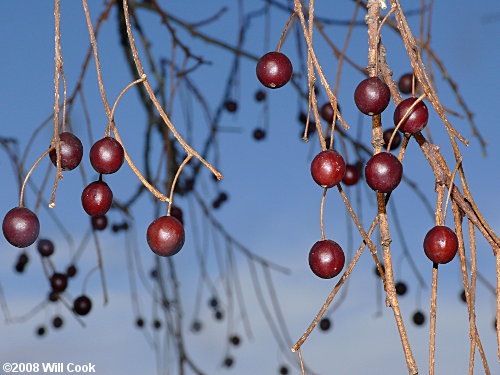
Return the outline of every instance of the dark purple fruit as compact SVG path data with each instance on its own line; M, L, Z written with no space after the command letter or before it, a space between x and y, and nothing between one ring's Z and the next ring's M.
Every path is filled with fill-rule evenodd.
M407 287L406 283L402 282L398 282L395 284L395 288L397 295L405 295L407 291Z
M293 72L293 68L291 63L287 56L279 52L269 52L260 58L257 64L256 69L257 78L266 87L274 89L284 86L291 78Z
M338 275L344 267L345 259L344 253L341 247L335 242L331 240L323 240L315 243L311 249L309 255L309 265L314 274L323 279L329 279Z
M334 111L332 106L330 102L325 102L327 103L324 103L320 110L320 114L323 119L328 123L331 124L333 121ZM340 113L340 107L337 103L337 106Z
M68 171L76 168L80 163L82 159L83 155L83 146L81 142L78 137L71 133L67 132L59 133L60 142L60 146L61 166L62 170ZM50 158L52 162L56 167L57 164L57 156L56 151L54 148L49 154Z
M350 164L346 165L346 172L342 180L342 181L345 185L350 186L355 185L358 181L360 177L359 169L354 165Z
M147 230L147 242L153 252L160 256L171 256L177 254L181 249L185 240L185 235L183 225L175 218L171 216L164 216L157 219L150 224Z
M420 100L416 105L411 111L409 115L401 124L398 130L404 133L409 133L414 134L424 129L427 124L428 120L428 110L424 102ZM395 110L393 118L396 127L408 111L413 104L417 99L415 98L408 98L399 103Z
M399 161L392 153L382 152L373 156L368 162L365 168L365 177L368 184L373 190L384 193L388 193L395 189L399 184L402 178L403 168L402 164Z
M64 274L59 273L55 272L50 278L50 282L52 290L53 291L57 293L62 293L67 287L68 283L68 279L66 275Z
M266 133L264 129L259 128L255 128L253 132L253 138L258 141L259 141L265 138L266 137Z
M237 111L238 107L238 105L236 101L232 100L228 100L224 102L224 107L228 112L233 113Z
M360 82L357 87L354 93L354 101L359 110L363 113L370 116L382 113L388 105L390 100L390 91L387 85L377 77L370 77Z
M81 295L74 300L73 304L73 308L75 313L82 316L87 315L90 311L92 307L92 303L90 299L90 298L85 295Z
M255 94L255 100L258 102L264 101L266 98L266 93L262 90L257 90Z
M458 239L454 231L445 226L435 226L426 234L423 245L425 253L430 260L439 264L445 264L451 261L456 255L458 248Z
M101 231L105 229L107 227L108 221L106 216L104 215L100 215L102 216L92 216L91 219L92 228L95 230Z
M119 170L123 163L124 159L124 151L122 145L112 137L105 137L95 143L92 147L89 154L90 156L90 161L93 167L98 173L105 174L112 174Z
M316 155L311 164L311 174L315 182L322 187L326 188L330 188L338 184L344 176L346 172L346 166L343 158L336 150L325 150Z
M16 207L12 209L5 215L2 226L3 233L7 241L12 245L19 248L23 248L29 246L35 242L39 234L40 228L40 223L35 213L24 207Z
M388 144L393 133L395 129L396 128L391 128L389 129L388 129L383 132L384 148L387 148ZM399 147L402 141L402 137L400 133L396 132L392 141L391 148L391 150L395 149Z
M77 269L75 265L72 264L68 266L66 270L66 275L71 278L75 276L77 273Z
M58 329L62 327L63 323L63 319L59 316L55 316L52 321L52 324L54 328Z
M289 370L287 366L283 365L282 365L279 370L279 374L282 375L287 375L289 374Z
M54 245L52 241L47 239L40 239L37 244L37 249L39 253L42 257L47 257L51 256L54 252Z
M398 87L401 92L405 94L411 94L412 92L412 87L413 73L406 73L401 76L398 82ZM417 84L417 81L414 83Z
M83 191L81 197L82 205L86 213L91 216L100 216L104 215L108 211L112 204L113 198L113 194L111 190L107 184L102 181L96 181L89 184Z
M325 317L326 318L322 318L319 323L319 326L322 331L328 331L331 327L331 321L329 318Z
M420 311L417 311L413 314L412 319L415 325L420 326L424 324L425 322L425 317L424 313Z

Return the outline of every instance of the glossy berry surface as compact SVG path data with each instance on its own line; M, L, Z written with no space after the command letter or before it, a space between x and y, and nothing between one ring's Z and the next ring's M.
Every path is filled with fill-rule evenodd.
M15 247L22 248L29 246L35 242L38 237L40 229L40 225L37 215L30 210L24 207L15 207L8 212L5 216L2 225L3 234L8 242Z
M323 279L329 279L338 275L343 269L345 261L344 253L341 247L335 242L331 240L323 240L315 243L311 249L309 255L309 265L314 274Z
M391 145L391 150L393 150L397 148L401 145L402 139L402 135L398 132L397 131L394 135ZM387 148L389 142L391 137L394 132L395 128L389 128L391 129L387 129L383 132L384 148Z
M422 311L417 311L413 314L412 319L415 325L420 326L424 324L425 322L425 316Z
M124 150L120 143L111 137L105 137L96 142L92 147L89 154L92 167L99 173L104 174L112 174L119 170L123 163L124 159Z
M76 168L80 163L82 159L83 155L83 146L81 142L78 137L71 133L67 132L59 133L60 142L60 146L61 166L62 170L68 171ZM54 148L49 154L50 158L52 162L56 167L57 164L57 156L56 151Z
M50 278L50 282L52 290L53 291L57 293L62 293L67 287L68 283L68 279L66 275L64 274L58 273L54 273Z
M401 296L406 294L407 292L407 287L406 283L402 282L397 282L395 285L395 287L397 295L401 295Z
M398 130L404 133L407 132L413 134L418 132L424 129L427 124L428 120L428 111L427 107L423 101L419 101L416 105L411 111L409 115L401 124ZM408 111L413 104L417 99L413 98L408 98L399 103L394 112L394 123L396 127L401 120Z
M402 164L399 161L392 153L382 152L373 156L366 165L365 170L365 176L367 184L374 190L384 193L388 193L395 189L399 184L402 178L403 168Z
M411 94L412 92L412 87L413 73L406 73L401 76L398 82L398 87L401 92L405 94ZM417 82L414 83L417 84Z
M360 174L357 166L349 164L347 164L346 167L346 171L342 181L345 185L350 186L355 185L358 181L360 177Z
M112 204L113 198L113 194L111 190L107 184L102 181L96 181L91 183L84 189L82 193L81 198L82 205L86 213L91 216L102 216L108 211Z
M287 56L279 52L269 52L260 58L257 64L256 69L257 78L266 87L274 89L284 86L291 78L293 72L293 68L291 63Z
M339 153L334 150L325 150L316 155L311 164L311 174L315 182L319 185L325 188L330 188L338 184L343 178L346 172L346 166L343 158Z
M90 311L92 307L92 303L90 299L86 296L85 295L81 295L74 300L73 304L73 308L75 313L82 316L87 315Z
M51 256L54 252L54 246L53 242L47 239L40 239L37 244L37 249L39 253L42 257L47 257Z
M180 251L185 241L185 234L183 226L177 219L171 216L162 216L151 223L147 230L147 242L153 252L160 256L170 256L174 255Z
M108 221L106 216L104 215L100 215L102 216L92 216L91 219L92 228L95 230L101 231L105 229L107 227Z
M361 112L367 115L376 115L382 113L388 105L390 100L390 91L387 85L377 77L370 77L359 83L354 93L354 100L356 105Z
M329 318L325 317L326 318L322 318L319 323L319 326L322 331L328 331L331 327L331 321Z
M458 239L454 231L445 226L435 226L426 234L423 245L425 253L430 260L439 264L445 264L451 261L456 255L458 248Z

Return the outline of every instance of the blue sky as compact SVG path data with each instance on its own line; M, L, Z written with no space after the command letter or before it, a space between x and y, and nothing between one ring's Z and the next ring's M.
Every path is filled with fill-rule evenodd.
M262 109L252 98L258 88L254 61L242 60L237 85L232 93L240 102L236 115L224 114L219 125L239 129L219 135L219 166L226 178L215 187L207 171L202 172L198 190L209 204L219 189L229 192L229 201L214 215L242 243L260 255L292 270L290 275L272 274L292 339L299 338L336 282L317 279L310 271L306 259L310 248L319 238L319 207L322 191L310 178L309 162L319 150L317 139L305 145L299 138L298 112L307 105L298 103L296 91L289 86L269 92L270 126L267 139L257 144L251 137ZM95 274L86 287L96 303L92 312L85 320L87 328L80 327L64 308L51 305L24 324L7 325L1 322L0 361L95 363L98 374L156 373L156 356L141 332L133 326L134 316L130 299L126 252L127 238L106 233L101 238L111 299L108 306L102 307L102 292ZM471 143L469 149L461 145L468 182L476 202L493 229L499 233L498 195L500 178L498 142L499 136L497 78L500 22L485 17L500 13L498 4L484 1L473 4L457 0L451 16L449 7L436 2L433 16L432 45L455 80L484 137L489 141L488 157L484 157L465 120L451 118L453 124ZM9 2L3 5L1 32L3 87L0 91L2 137L16 137L23 151L33 130L50 114L53 106L53 4ZM304 359L318 373L347 373L361 375L375 372L404 373L406 368L391 310L383 307L381 316L376 316L381 293L369 254L364 254L350 278L347 298L331 317L335 325L330 333L314 332L303 348ZM458 260L440 268L436 372L464 373L468 357L468 332L466 307L457 299L462 286ZM253 341L243 336L243 346L234 350L234 374L275 373L283 359L258 306L245 258L236 257L246 300L252 313ZM1 238L0 280L13 315L21 315L43 300L47 287L35 248L30 250L31 261L26 274L20 276L12 270L19 252ZM396 277L409 283L409 294L399 299L416 359L422 373L427 372L428 324L419 329L410 323L411 314L419 307L428 311L430 289L417 292L415 277L400 255L401 242L396 234L393 247ZM393 194L407 243L426 282L430 285L431 265L422 252L422 238L433 223L422 204L404 184ZM179 35L194 52L214 62L192 74L211 106L220 104L232 55L179 31ZM62 2L63 52L69 90L74 87L89 40L80 2ZM205 292L201 314L206 327L199 336L186 332L189 349L208 374L220 373L228 327L213 320L205 302L209 295ZM193 2L169 2L168 9L182 19L196 22L226 5L231 9L216 22L200 29L208 35L236 44L237 11L232 1ZM117 37L114 11L103 27L99 42L105 85L111 102L131 80ZM70 230L75 242L79 243L89 223L80 203L81 179L79 173L66 173L59 189L55 211ZM127 149L141 168L144 113L133 90L123 97L115 117ZM186 246L175 258L181 284L187 325L192 315L198 274L193 225L186 225ZM359 118L351 96L362 76L345 65L339 95L343 115L350 124L353 137L360 132L363 142L369 142L371 125L367 117ZM495 307L494 296L479 283L477 293L478 326L491 368L495 368L496 342L492 324ZM433 206L435 198L433 175L415 142L411 142L404 161L405 175L417 182ZM328 193L325 216L325 234L348 249L345 210L336 192ZM155 214L149 197L142 197L134 210L138 247L146 271L155 263L142 235ZM103 133L106 121L92 66L84 84L94 138ZM42 235L56 241L55 265L65 267L72 251L46 212L41 210ZM1 152L0 164L4 177L0 210L6 212L18 203L18 188L6 153ZM402 44L391 30L384 30L382 36L395 77L409 70ZM372 193L361 184L347 190L358 212L361 208L364 227L368 227L375 210ZM117 197L129 197L137 182L127 166L107 179ZM258 56L266 51L262 17L248 31L245 49ZM478 235L478 269L494 284L494 258L486 242ZM169 51L169 44L158 18L141 14L150 36L155 34L154 51ZM366 29L356 28L347 54L362 66L366 65ZM83 270L69 287L69 296L80 294L85 273L95 265L95 251L90 245L78 266ZM429 126L446 159L451 163L451 149L443 127L432 110ZM351 2L341 2L333 11L327 2L317 2L317 14L348 20L353 12ZM318 57L331 83L335 77L336 61L316 33ZM196 129L192 145L200 148L206 128L199 104L193 100L191 113ZM278 10L271 11L270 48L274 48L288 15ZM33 331L41 324L48 325L56 312L64 316L66 325L59 333L50 328L46 338L36 338ZM90 149L83 110L77 105L71 119L76 133L80 134L86 150ZM438 94L445 106L462 112L436 68ZM48 145L52 129L46 128L39 134L27 160L31 164ZM185 109L178 99L174 104L173 121L185 135ZM325 31L341 45L347 29L330 25ZM141 306L147 319L151 317L151 297L141 288ZM298 67L293 37L281 48ZM211 252L209 263L213 279L222 290L211 246L206 245ZM393 102L383 115L383 124L392 124ZM48 161L44 161L32 177L40 183ZM264 2L246 2L245 11L260 8ZM87 156L83 161L89 179L94 178ZM94 20L101 8L100 2L90 7ZM182 197L177 202L188 212L189 202ZM354 232L353 252L360 243L360 236ZM122 219L118 213L110 213L113 223ZM357 191L362 199L362 208L355 203ZM418 30L418 18L411 18L410 23ZM27 197L29 206L35 199L32 194ZM237 324L235 330L242 334L243 326ZM446 224L453 225L449 211ZM350 162L355 154L349 147ZM402 2L406 10L411 2Z

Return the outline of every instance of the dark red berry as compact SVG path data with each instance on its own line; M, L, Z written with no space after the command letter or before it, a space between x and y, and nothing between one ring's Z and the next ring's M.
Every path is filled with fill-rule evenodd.
M412 92L412 87L413 73L406 73L401 76L398 82L398 87L401 92L405 94L411 94ZM417 85L417 81L415 81L415 85Z
M342 180L342 181L345 185L350 186L355 185L358 181L360 177L360 174L358 169L356 165L347 164L346 167L346 172Z
M59 299L59 294L56 292L52 291L50 292L49 292L48 296L48 300L51 302L57 302Z
M82 205L86 213L91 216L100 216L104 215L108 211L112 204L113 198L113 194L111 190L107 184L102 181L96 181L89 184L83 191L81 197Z
M319 326L322 331L328 331L331 327L331 320L329 318L325 317L320 320Z
M24 252L20 254L18 258L18 263L25 265L29 262L29 258L27 254Z
M23 248L29 246L35 242L39 234L40 228L40 223L35 213L24 207L16 207L12 209L5 215L2 226L3 233L7 241L12 245L19 248Z
M330 102L325 102L327 103L324 103L320 110L321 117L328 123L331 124L333 120L334 112L332 105L331 106ZM337 106L340 113L340 107L337 103Z
M315 243L311 249L309 255L309 265L314 274L321 278L328 279L337 276L343 269L345 261L344 253L341 247L335 242L331 240L323 240Z
M404 133L407 132L413 134L418 132L424 129L427 124L428 118L428 110L424 102L420 100L416 105L411 111L409 115L401 124L398 130ZM394 114L394 124L397 126L401 120L408 111L413 104L417 99L415 98L409 98L402 101L396 108Z
M66 275L71 278L75 276L77 273L77 269L75 265L72 264L68 266L66 270Z
M415 325L420 326L424 324L425 322L425 316L422 311L417 311L413 314L412 319Z
M284 86L291 78L293 72L293 68L291 63L287 56L279 52L269 52L260 58L257 64L256 69L257 78L266 87L274 89Z
M445 264L451 261L456 255L458 248L458 239L454 231L445 226L435 226L426 234L423 245L425 253L430 260L436 263Z
M354 93L354 100L356 105L361 112L368 115L376 115L382 113L388 105L390 100L390 91L388 86L381 80L377 77L370 77L360 82L357 87Z
M232 100L228 100L224 102L224 106L227 111L233 113L237 111L238 107L238 103Z
M279 370L279 374L282 375L287 375L289 374L289 370L287 366L283 365L282 365Z
M104 215L100 215L102 216L92 216L91 219L92 228L95 230L101 231L105 229L107 227L108 221L106 216Z
M365 170L365 177L368 184L372 189L384 193L388 193L395 189L399 184L402 178L403 168L402 164L399 161L392 153L382 152L373 156L366 165Z
M330 188L338 184L344 176L346 172L346 166L343 158L339 153L334 150L327 150L319 153L313 160L311 164L311 175L316 183L325 188Z
M395 284L395 288L397 295L405 295L407 291L407 287L406 283L402 282L398 282Z
M185 235L183 225L175 218L171 216L164 216L157 219L150 224L147 230L147 241L152 251L161 256L171 256L177 254L181 249L185 240Z
M232 335L231 337L230 335L229 341L232 345L237 346L239 346L241 342L241 340L239 336L237 335Z
M259 141L265 138L266 134L265 130L260 128L256 128L253 132L253 138L258 141Z
M61 166L62 170L68 171L76 168L80 163L82 159L83 155L83 146L81 142L78 137L71 133L67 132L59 133L60 142L60 146ZM57 164L57 156L56 151L54 148L49 154L50 158L52 162L56 167Z
M257 90L255 94L255 100L258 102L264 101L266 98L266 93L262 90Z
M82 316L87 315L90 311L92 307L92 303L89 297L85 296L86 295L81 295L74 300L73 304L73 308L75 313Z
M63 324L63 319L59 316L57 316L53 318L52 323L53 327L57 329L61 328Z
M57 293L61 293L67 288L68 282L67 276L64 274L59 273L55 272L50 278L50 283L53 291Z
M15 266L15 271L19 273L23 273L25 269L26 265L27 264L17 262Z
M105 137L95 143L92 147L89 154L90 156L90 161L94 169L101 174L112 174L119 170L123 163L124 159L124 151L122 145L112 137Z
M224 359L224 366L229 368L230 367L234 364L234 359L231 357L229 356Z
M177 206L172 206L170 209L170 215L177 219L182 225L183 223L183 212L181 208Z
M394 135L391 145L391 150L395 149L399 147L402 141L402 137L400 133L397 131ZM388 129L383 132L384 148L387 148L389 142L391 137L394 132L395 128L391 128L389 129Z
M37 249L39 253L42 257L47 257L51 256L54 252L54 246L53 242L47 239L40 239L37 244Z

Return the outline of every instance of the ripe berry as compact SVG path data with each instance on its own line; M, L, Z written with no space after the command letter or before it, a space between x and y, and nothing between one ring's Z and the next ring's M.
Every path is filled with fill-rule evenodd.
M227 111L233 113L237 111L238 107L238 103L232 100L228 100L224 102L224 106Z
M325 188L330 188L338 184L344 176L346 172L346 166L343 158L339 153L334 150L325 150L316 155L311 164L311 175L316 183Z
M402 164L399 161L392 153L382 152L373 156L366 165L365 170L365 177L368 184L372 189L384 193L388 193L395 189L399 184L402 178L403 168Z
M258 141L259 141L265 138L266 134L265 130L260 128L256 128L253 132L253 138Z
M374 267L374 272L376 276L381 277L381 275L377 266ZM381 266L381 267L384 273L385 273L385 267L382 263Z
M170 211L170 215L178 220L182 225L183 223L183 213L182 209L177 206L171 206Z
M234 361L235 360L231 357L229 356L224 359L224 366L229 368L230 367L233 365Z
M108 221L106 216L104 215L100 215L102 216L92 216L91 219L92 228L95 230L101 231L105 229L107 227Z
M74 300L73 304L73 308L75 313L82 316L87 315L90 311L92 307L92 303L90 299L86 296L85 295L81 295Z
M161 328L162 324L160 320L156 319L153 322L153 328L157 330Z
M274 89L284 86L291 78L293 72L293 68L291 63L287 56L279 52L269 52L260 58L257 64L256 69L257 78L266 87Z
M29 262L29 258L27 254L23 252L23 253L20 254L18 258L18 263L25 265Z
M389 129L388 129L383 132L384 148L387 148L388 144L393 133L395 129L396 128L391 128ZM395 149L399 147L402 141L401 133L397 132L396 132L392 141L391 148L391 150Z
M223 312L219 310L217 310L214 315L214 318L219 321L223 320L224 316Z
M48 300L51 302L57 302L59 298L59 294L56 292L52 291L50 292L49 292L48 296Z
M63 319L59 316L57 316L53 318L52 323L53 327L57 329L62 327L63 323Z
M436 263L445 264L451 261L456 255L458 248L458 239L454 231L445 226L435 226L426 234L423 245L425 253L430 260Z
M331 321L329 318L325 317L326 318L322 318L319 323L319 326L322 331L328 331L331 327Z
M331 124L333 120L334 112L332 105L331 106L330 102L325 102L327 103L324 103L320 110L320 114L323 119L328 123ZM340 107L337 103L337 106L340 113Z
M81 197L82 205L86 213L91 216L102 216L108 211L111 206L113 199L113 194L110 188L105 182L101 181L96 181L89 184L83 191Z
M398 82L398 86L400 91L405 94L411 94L412 90L412 87L413 73L406 73L401 76ZM415 82L415 85L417 85L417 82Z
M78 137L71 133L67 132L59 133L60 142L60 146L61 166L62 170L68 171L76 168L80 163L82 159L83 153L83 146L81 142ZM49 154L50 158L52 162L56 167L57 164L57 156L56 151L54 148Z
M160 256L170 256L174 255L180 251L185 241L185 235L183 225L175 218L171 216L162 216L151 223L147 230L147 242L153 252Z
M239 346L241 342L241 340L239 336L237 335L232 335L229 339L229 341L232 345L237 346Z
M53 291L57 293L61 293L67 288L68 282L67 276L64 274L59 273L55 272L50 278L50 283Z
M387 85L377 77L370 77L360 82L354 92L354 100L356 105L361 112L368 115L376 115L382 113L388 105L390 100L390 91Z
M93 167L98 173L105 174L112 174L119 170L123 163L124 159L124 151L122 145L112 137L105 137L93 144L90 153L90 161Z
M40 224L36 214L24 207L16 207L12 209L5 215L2 226L3 233L7 241L12 245L19 248L23 248L29 246L35 242L39 234Z
M335 242L331 240L323 240L315 243L311 249L309 255L309 265L314 274L321 278L328 279L337 276L343 269L345 261L344 253L341 247Z
M406 294L407 290L407 285L403 282L397 282L395 285L395 287L397 295L401 295L401 296Z
M412 319L415 325L420 326L424 324L425 320L425 315L420 311L416 311L413 315Z
M77 269L75 265L72 264L68 266L66 270L66 275L71 278L72 277L74 277L77 273Z
M287 375L289 374L289 370L287 366L283 365L282 365L279 370L280 375Z
M219 303L216 297L211 297L213 298L210 298L209 302L209 306L213 308L219 307L218 306Z
M428 110L424 102L420 100L416 105L411 111L411 112L401 124L398 130L404 133L407 132L413 134L418 132L425 128L427 124L428 118ZM397 126L409 109L417 99L415 98L408 98L399 103L394 112L394 124Z
M350 186L355 185L358 181L360 177L360 174L358 168L354 165L349 164L347 165L346 166L346 172L342 180L342 181L345 185Z
M37 249L39 253L42 257L48 257L54 253L54 246L53 242L47 239L40 239L37 245Z
M46 331L45 327L43 326L41 326L37 328L37 332L36 332L39 337L40 335L40 337L45 335Z
M25 267L26 265L22 263L17 262L15 266L15 271L18 273L23 273L25 269Z
M255 94L255 100L258 102L264 101L266 98L266 93L262 90L257 90Z
M137 318L135 323L138 328L142 328L144 325L144 320L141 318Z

